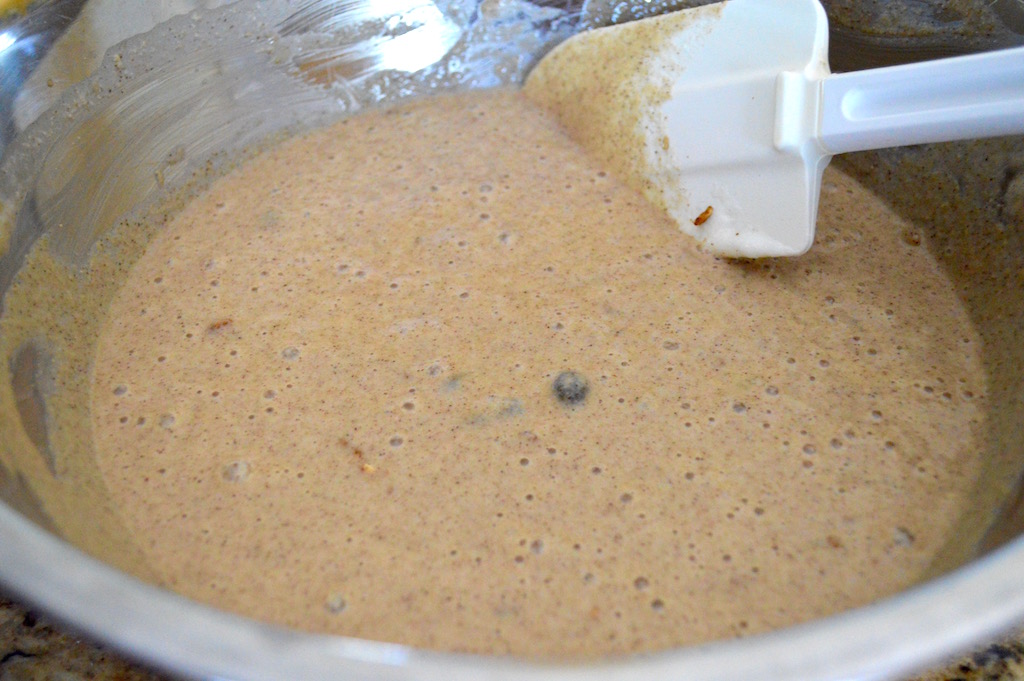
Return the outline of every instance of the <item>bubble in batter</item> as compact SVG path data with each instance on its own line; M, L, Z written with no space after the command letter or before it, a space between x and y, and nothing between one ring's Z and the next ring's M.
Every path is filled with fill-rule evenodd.
M578 405L584 402L589 391L589 384L585 378L576 372L570 371L563 371L557 375L553 382L552 387L555 395L558 400L568 405Z

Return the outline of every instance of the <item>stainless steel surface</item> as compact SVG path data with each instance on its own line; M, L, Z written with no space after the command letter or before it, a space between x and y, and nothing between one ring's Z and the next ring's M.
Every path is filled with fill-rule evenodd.
M0 297L6 291L32 245L45 232L55 256L71 264L85 263L94 242L127 212L149 204L160 192L187 183L209 158L224 159L278 133L326 121L382 99L403 97L447 87L487 87L519 80L546 50L575 31L669 9L672 3L518 3L513 22L497 20L510 2L434 2L430 0L266 1L219 7L225 3L178 0L54 0L37 4L31 16L0 29L4 78L0 92L0 128L5 149L0 164L0 219L17 213L9 242L0 251ZM1007 503L983 550L991 553L956 571L876 605L771 634L627 660L581 666L549 665L414 650L397 645L299 633L214 610L133 578L56 537L30 481L0 464L0 578L7 587L73 626L165 668L199 678L260 679L662 678L839 680L895 678L990 638L1024 620L1024 557L1020 504ZM916 41L863 28L859 22L877 3L830 2L839 50L832 62L841 69L1023 42L1020 2L1001 0L997 3L907 2L921 15L933 10L928 34ZM1024 145L1009 143L1009 151L984 146L977 154L1010 158L998 183L966 178L962 160L943 167L965 202L993 218L1011 246L1020 241L1021 217L1006 199L1024 165ZM36 368L26 369L23 427L38 426L37 444L53 477L65 475L64 463L48 446L45 406ZM907 156L879 156L855 158L852 167L907 169ZM40 54L76 15L78 20L47 62ZM1020 401L1020 377L1008 376L1003 392ZM254 30L226 28L225 16ZM145 39L119 45L126 37L148 32ZM1020 448L1004 452L1005 459L1020 458ZM952 11L968 5L982 14ZM1019 318L1007 317L1010 333Z
M17 20L9 20L5 26L0 26L0 154L16 133L13 117L14 100L30 74L38 65L54 43L77 16L86 0L52 0L34 8L31 14Z

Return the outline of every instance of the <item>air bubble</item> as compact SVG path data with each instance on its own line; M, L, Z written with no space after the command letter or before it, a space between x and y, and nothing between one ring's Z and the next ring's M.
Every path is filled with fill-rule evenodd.
M249 474L250 468L249 463L242 461L235 461L224 467L222 475L224 479L229 482L242 482L246 480Z
M163 414L160 419L159 424L162 428L169 429L174 425L176 419L173 415L169 414Z
M582 403L585 399L589 390L589 385L584 377L572 371L564 371L557 375L553 383L553 390L557 399L565 404L574 405Z
M294 346L290 346L282 350L281 354L284 359L289 360L296 360L300 355L300 350Z
M325 602L325 609L332 614L341 614L347 607L347 603L343 596L339 594L332 594Z
M638 590L645 590L649 585L649 580L642 576L639 576L634 581L634 587Z
M404 439L399 436L394 436L389 440L389 444L393 447L400 447L404 443Z
M651 601L651 608L656 612L664 611L665 605L662 599L658 598Z
M537 539L530 543L530 548L531 552L537 555L542 554L544 547L543 540Z
M116 396L121 396L127 393L127 387L123 385L117 385L113 390L113 394Z
M504 417L513 417L522 415L525 412L520 401L514 398L512 399L503 399L501 405L497 412L498 415Z
M735 413L743 413L747 411L747 407L742 402L737 402L732 405L732 408Z
M906 547L911 545L915 542L915 537L906 527L897 527L894 531L894 541L897 546Z

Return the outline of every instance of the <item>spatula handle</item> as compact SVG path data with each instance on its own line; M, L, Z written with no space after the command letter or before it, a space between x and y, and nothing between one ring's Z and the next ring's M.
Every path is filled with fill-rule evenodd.
M916 144L1024 133L1024 48L1014 48L939 60L833 75L822 81L820 142L831 154Z

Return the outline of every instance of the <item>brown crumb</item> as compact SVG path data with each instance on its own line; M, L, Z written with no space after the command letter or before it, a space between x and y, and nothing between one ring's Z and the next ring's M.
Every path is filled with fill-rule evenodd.
M699 226L706 222L713 214L713 207L709 205L704 211L693 220L693 225Z

